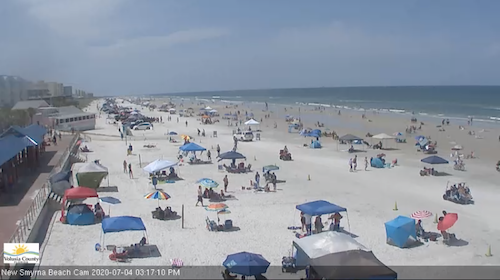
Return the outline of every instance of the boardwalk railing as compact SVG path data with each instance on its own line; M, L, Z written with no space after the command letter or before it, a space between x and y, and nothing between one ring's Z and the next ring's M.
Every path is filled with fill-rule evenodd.
M19 221L16 229L10 240L10 243L25 243L30 235L31 230L38 218L48 198L51 191L50 184L48 180L40 189L36 194L31 205L27 211L24 217ZM73 138L70 143L69 147L65 150L58 163L54 167L49 176L49 178L54 174L61 171L65 164L68 159L71 152L80 138L80 134L75 134Z

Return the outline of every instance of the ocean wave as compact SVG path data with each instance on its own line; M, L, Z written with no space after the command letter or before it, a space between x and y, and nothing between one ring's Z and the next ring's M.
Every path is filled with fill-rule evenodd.
M9 253L4 251L4 255L5 255L13 257L18 257L26 255L34 255L39 256L39 252L30 251L19 254L15 254Z

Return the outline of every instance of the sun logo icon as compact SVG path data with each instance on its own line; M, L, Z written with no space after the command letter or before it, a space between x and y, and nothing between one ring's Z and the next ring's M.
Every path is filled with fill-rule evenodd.
M13 254L16 255L21 255L21 254L29 252L29 250L26 245L21 244L17 244L19 245L16 245L13 251Z

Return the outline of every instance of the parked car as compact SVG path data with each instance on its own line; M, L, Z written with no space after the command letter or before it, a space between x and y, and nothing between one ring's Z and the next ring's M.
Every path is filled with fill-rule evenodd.
M147 122L142 122L144 123L141 123L137 125L135 125L133 129L136 130L149 130L153 128L151 127L153 127L151 123Z
M239 132L235 134L234 133L234 137L239 141L252 141L254 139L254 135L253 132L249 131L241 131L243 132Z

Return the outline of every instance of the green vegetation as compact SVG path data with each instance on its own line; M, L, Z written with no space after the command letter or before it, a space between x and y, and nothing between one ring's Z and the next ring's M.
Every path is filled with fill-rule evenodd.
M76 105L74 105L80 109L83 109L89 106L91 102L98 99L99 98L82 98L80 99L74 99L76 100L78 104Z

